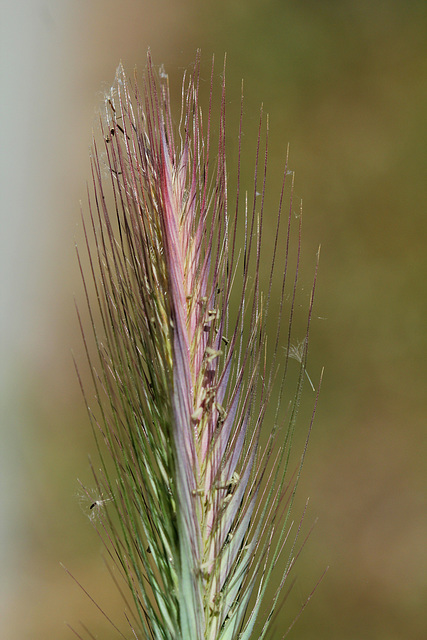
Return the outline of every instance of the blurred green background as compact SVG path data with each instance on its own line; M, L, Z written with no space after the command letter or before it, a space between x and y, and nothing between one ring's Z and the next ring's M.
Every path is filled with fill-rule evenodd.
M156 65L164 62L178 101L182 72L193 61L196 48L201 48L206 79L212 54L216 55L218 76L227 52L229 134L232 145L242 77L245 82L245 135L255 135L261 101L270 116L270 172L273 190L269 204L274 210L288 142L290 146L290 167L296 172L295 207L303 200L304 226L302 283L308 291L318 244L322 249L308 373L317 379L324 364L326 374L300 488L298 510L310 495L307 523L319 520L296 568L297 581L275 627L274 640L280 639L327 564L331 568L289 637L294 639L363 640L423 639L427 637L426 393L427 159L427 7L426 1L266 1L36 0L2 4L0 32L1 89L1 278L0 625L2 637L12 640L64 639L73 636L63 623L83 620L101 639L116 638L105 620L58 564L62 561L106 609L122 621L121 603L115 603L116 591L100 558L101 545L79 505L77 478L90 483L87 456L94 448L71 357L85 361L72 298L83 299L73 243L81 240L79 201L84 203L89 170L88 150L104 91L110 87L120 59L131 74L135 64L142 70L149 45ZM252 157L244 165L244 183L249 190L252 183ZM310 415L312 398L307 392L301 416ZM307 424L300 420L301 440Z

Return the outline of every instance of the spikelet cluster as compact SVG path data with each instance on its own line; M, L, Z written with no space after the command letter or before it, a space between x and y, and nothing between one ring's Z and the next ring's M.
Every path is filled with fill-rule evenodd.
M83 333L92 372L97 408L86 395L101 462L94 478L101 495L109 495L108 502L95 502L102 514L94 521L107 547L120 588L133 596L126 606L127 630L120 631L121 637L162 640L244 640L265 638L295 557L295 533L290 536L289 514L303 457L286 479L291 442L304 379L313 295L309 301L297 376L290 402L282 407L293 338L292 328L300 255L300 227L292 260L290 250L291 222L301 226L301 218L282 210L284 188L294 175L285 169L275 228L270 246L263 247L264 204L267 164L268 125L261 113L256 154L253 193L240 196L241 114L237 176L231 213L227 188L224 72L218 119L213 117L214 64L212 68L210 98L204 119L199 101L200 59L183 79L181 116L178 124L171 111L168 78L163 70L156 74L149 54L142 83L130 83L119 66L114 87L106 97L101 126L104 150L94 141L89 211L85 224L88 268L80 261L97 354L95 363L87 333ZM269 310L273 284L279 278L279 314L270 323ZM274 384L278 384L271 424L263 424ZM278 577L267 600L264 596L275 566ZM269 264L265 290L260 285L261 265Z

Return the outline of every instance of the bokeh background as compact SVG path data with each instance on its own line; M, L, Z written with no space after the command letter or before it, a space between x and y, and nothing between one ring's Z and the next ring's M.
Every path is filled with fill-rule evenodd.
M212 53L216 55L218 76L226 53L230 128L238 111L241 78L245 80L245 130L256 130L260 102L270 115L270 171L278 186L288 142L291 168L296 171L295 202L304 201L303 284L308 290L318 244L322 249L308 372L316 379L325 365L324 383L299 492L299 510L310 496L307 523L318 522L298 562L295 587L275 626L274 640L280 639L327 564L330 570L289 637L337 640L394 640L427 638L426 393L427 319L427 3L423 0L366 1L216 0L30 0L13 3L2 0L0 24L1 101L0 106L1 262L0 635L11 640L65 639L73 637L66 624L83 620L100 639L117 638L101 615L59 565L61 561L118 620L122 620L115 589L102 562L100 544L79 505L77 478L90 483L87 454L95 452L71 357L84 361L73 299L83 300L73 243L81 240L80 199L84 207L89 169L88 150L104 93L111 85L120 59L131 74L135 65L142 69L150 45L155 64L165 63L178 101L180 78L200 46L207 76ZM250 189L252 158L248 158L243 178ZM313 398L307 394L301 417L309 414Z

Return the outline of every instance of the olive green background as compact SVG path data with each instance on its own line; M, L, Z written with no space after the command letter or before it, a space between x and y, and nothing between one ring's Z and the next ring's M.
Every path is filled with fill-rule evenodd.
M427 4L422 1L188 1L36 0L2 8L1 39L2 106L1 207L2 365L0 579L0 635L11 640L63 639L74 637L64 624L82 620L103 640L118 636L59 565L61 561L126 629L116 591L101 560L101 546L79 504L77 478L90 483L87 454L95 451L71 357L85 364L72 297L84 302L73 244L82 241L79 201L85 204L92 126L120 59L131 74L135 65L142 70L148 45L156 64L165 63L178 109L181 76L201 47L206 91L211 57L215 53L218 78L227 52L227 99L230 166L236 157L236 131L241 79L245 82L245 136L255 136L261 101L270 118L268 214L273 221L288 142L290 146L290 168L296 172L294 207L298 211L303 200L303 265L300 283L308 296L317 247L322 246L308 370L314 380L325 365L323 386L299 492L296 518L310 496L305 528L318 521L295 567L296 583L274 626L273 640L280 639L327 565L330 569L289 637L337 640L406 640L427 638L425 607L427 592L426 442L427 92ZM301 414L299 443L304 439L313 398L307 386ZM253 156L243 162L245 187L252 188Z

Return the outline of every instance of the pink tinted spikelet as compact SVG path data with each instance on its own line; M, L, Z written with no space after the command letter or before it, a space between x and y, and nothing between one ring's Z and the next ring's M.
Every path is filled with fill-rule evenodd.
M182 86L182 113L178 127L172 115L168 79L165 73L156 74L149 54L141 88L130 85L121 66L114 86L105 98L105 114L100 124L106 152L99 153L95 141L92 159L93 193L89 200L90 222L85 228L90 273L97 303L93 305L83 262L79 257L98 358L96 365L87 346L98 409L89 411L101 461L101 469L93 475L100 491L111 497L95 525L108 550L115 571L121 575L134 601L126 604L127 625L132 637L169 640L244 640L265 638L285 581L293 565L297 532L286 555L285 550L290 532L289 515L305 452L299 459L295 473L285 479L306 364L314 285L307 311L299 373L288 383L288 354L292 343L301 243L301 215L297 220L296 247L291 253L293 174L285 169L273 239L263 251L264 202L267 166L268 130L261 111L256 151L252 206L240 199L240 167L243 107L241 111L237 176L233 212L229 214L225 146L225 66L217 127L212 125L214 73L212 62L209 105L205 123L199 103L200 55ZM274 394L271 422L260 445L261 426ZM288 215L282 215L284 189L290 179L291 198ZM264 596L272 574L278 578L269 607ZM269 314L273 291L279 291L278 314ZM260 286L261 266L269 265L266 292Z

